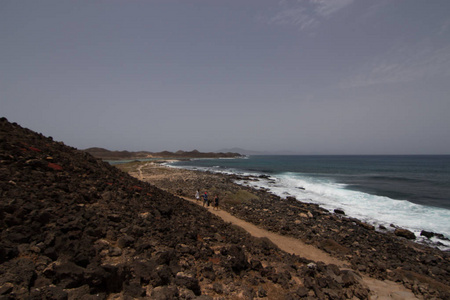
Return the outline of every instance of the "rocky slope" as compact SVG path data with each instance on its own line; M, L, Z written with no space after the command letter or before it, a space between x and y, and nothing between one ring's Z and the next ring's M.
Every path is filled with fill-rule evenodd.
M332 299L367 299L369 291L359 283L358 274L321 263L314 264L302 258L284 253L266 239L252 238L245 232L220 220L199 207L147 183L142 182L84 152L72 148L0 118L0 299L238 299L290 299L309 298Z

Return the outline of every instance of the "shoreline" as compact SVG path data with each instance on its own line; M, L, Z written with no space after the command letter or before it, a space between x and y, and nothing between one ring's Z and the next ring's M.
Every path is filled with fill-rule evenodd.
M362 273L378 279L400 282L407 288L417 292L419 286L423 289L425 283L429 289L443 290L450 293L450 276L448 276L450 268L450 253L433 248L397 236L389 232L379 232L371 225L356 219L337 214L333 214L315 204L303 203L293 198L283 199L263 189L255 189L234 183L240 176L230 175L168 167L160 164L142 163L139 170L125 170L131 175L178 196L193 197L197 188L201 191L208 190L210 197L217 193L221 199L220 207L234 216L271 232L298 239L348 263L352 268Z
M286 185L285 178L276 175L272 175L262 172L249 172L242 170L221 171L210 169L207 167L196 167L192 169L170 165L173 161L161 163L169 168L180 169L191 171L210 172L218 175L233 176L236 184L258 190L262 189L283 199L288 198L295 198L298 202L316 204L331 213L343 215L350 218L354 218L360 221L374 226L377 232L397 234L412 240L417 243L431 247L435 247L444 252L450 252L450 236L447 228L440 225L445 223L444 219L448 213L439 217L440 223L434 224L439 226L429 226L426 216L434 217L438 210L442 209L450 212L443 207L435 206L429 206L410 201L391 198L386 198L391 201L390 205L397 205L397 202L404 202L415 207L408 207L409 210L421 210L430 211L421 219L422 223L417 223L417 219L406 213L406 207L402 211L398 211L401 215L387 212L385 217L378 218L379 214L374 211L364 209L356 204L356 210L349 206L349 202L339 200L336 202L322 201L324 198L314 194L314 190L308 187L309 182L303 182L306 186L301 184L294 189L290 184ZM360 194L366 197L381 197L381 196L357 190L349 189L343 189L348 193L347 198L361 197ZM382 210L386 207L377 207ZM294 190L298 189L302 191Z

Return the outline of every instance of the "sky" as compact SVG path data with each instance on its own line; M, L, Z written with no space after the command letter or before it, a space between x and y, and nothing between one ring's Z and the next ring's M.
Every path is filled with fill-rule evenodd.
M446 0L283 0L216 0L110 0L106 1L80 0L0 0L0 116L76 148L102 147L110 150L149 151L215 151L236 147L257 151L287 151L300 154L450 154L450 1Z

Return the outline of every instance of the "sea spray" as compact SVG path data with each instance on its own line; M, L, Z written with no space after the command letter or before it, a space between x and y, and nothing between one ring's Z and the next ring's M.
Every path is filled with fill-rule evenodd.
M424 230L443 234L445 236L450 236L450 230L448 220L450 220L450 211L446 209L415 204L405 200L395 200L387 197L372 195L357 191L347 190L345 184L340 184L329 181L321 181L316 178L309 178L291 174L272 176L272 180L259 179L254 181L242 180L235 182L242 185L250 186L254 188L262 188L267 189L274 194L283 198L291 196L302 202L319 204L322 207L332 212L336 209L344 210L347 215L377 226L381 225L387 228L392 228L391 225L401 227L412 231L418 239L423 239L420 235L421 231ZM445 240L441 240L441 249L450 249L450 242Z

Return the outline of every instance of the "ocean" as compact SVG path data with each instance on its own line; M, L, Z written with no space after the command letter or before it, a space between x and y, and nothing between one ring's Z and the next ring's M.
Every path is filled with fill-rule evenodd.
M423 230L439 233L450 239L450 155L420 156L280 156L268 156L256 155L235 159L202 159L176 162L168 165L174 167L223 173L255 176L266 175L270 178L260 178L256 181L239 181L238 184L267 189L271 192L283 198L293 196L299 201L318 204L331 212L335 209L343 209L348 217L353 217L376 226L382 225L392 231L391 223L414 232L419 242L429 242L419 234ZM433 237L430 241L443 250L450 250L450 241Z

